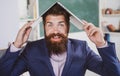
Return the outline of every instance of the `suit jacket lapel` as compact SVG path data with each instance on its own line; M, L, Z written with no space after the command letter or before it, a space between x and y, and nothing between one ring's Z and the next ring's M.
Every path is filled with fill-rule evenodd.
M50 61L49 54L48 53L48 49L47 49L45 40L43 40L43 45L42 43L45 53L46 57L45 55L45 66L46 64L51 74L51 76L55 76L52 65Z
M71 65L71 64L73 57L73 47L70 40L68 40L67 51L67 57L64 68L63 69L62 76L66 76L67 73Z
M47 59L45 60L46 64L48 67L51 74L51 76L55 76L52 65L49 58L45 58Z

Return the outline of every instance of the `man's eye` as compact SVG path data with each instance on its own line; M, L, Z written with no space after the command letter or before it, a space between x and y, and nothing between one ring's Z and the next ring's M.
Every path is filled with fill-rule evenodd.
M51 27L52 27L52 24L49 24L46 26Z
M60 27L64 27L64 24L59 24Z

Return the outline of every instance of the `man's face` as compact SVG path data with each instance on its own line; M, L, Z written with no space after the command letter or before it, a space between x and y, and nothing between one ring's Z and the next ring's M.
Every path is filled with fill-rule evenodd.
M64 52L65 52L67 47L66 48L67 42L67 34L68 36L67 30L68 32L67 25L65 19L63 15L56 15L58 16L54 15L48 15L46 18L44 29L45 29L45 34L47 45L49 52L50 56L52 54L60 54Z
M62 37L58 35L57 34L60 34L61 34L67 37L67 27L65 19L63 15L57 15L59 16L53 15L48 15L46 18L45 26L45 30L46 36L52 35L50 34L56 34L56 35L53 36L53 38L52 36L50 40L53 42L60 42L62 39Z

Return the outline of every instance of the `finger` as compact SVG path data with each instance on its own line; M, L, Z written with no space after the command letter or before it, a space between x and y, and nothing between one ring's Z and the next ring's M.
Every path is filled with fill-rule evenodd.
M91 23L87 23L84 27L84 29L88 36L89 36L90 31L94 28L93 27Z
M91 36L96 29L97 31L97 28L95 26L91 25L90 25L88 29L89 36Z
M32 31L28 29L31 29L31 26L29 26L33 23L32 22L28 22L30 23L27 23L20 29L17 37L19 37L16 39L21 39L22 40L27 33L28 36L30 32L29 31ZM28 30L28 33L27 32Z
M23 43L27 42L31 31L33 29L30 27L28 28L27 28L24 34L23 39Z
M84 29L88 36L91 36L95 34L96 32L95 28L96 30L96 27L91 23L86 22L88 21L83 20L84 24L85 24Z
M30 27L26 29L26 34L28 37L32 29L31 27Z
M84 30L87 31L88 31L90 25L88 23L84 25Z
M84 28L84 30L89 30L90 27L95 25L91 24L93 23L89 23L85 21L83 21L85 25Z
M20 29L24 31L27 30L25 29L32 27L30 25L34 22L32 21L27 23Z
M89 26L89 25L85 25L84 27L84 31L85 31L88 36L89 34L88 30Z
M89 36L96 36L94 35L98 32L97 31L96 29L92 29L89 34Z

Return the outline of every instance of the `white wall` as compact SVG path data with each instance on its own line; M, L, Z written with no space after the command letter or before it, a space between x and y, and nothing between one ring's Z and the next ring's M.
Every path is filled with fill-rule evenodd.
M18 8L18 2L17 1L19 0L0 0L0 49L6 48L8 46L8 42L12 42L15 38L18 30L19 28L18 29L19 25L19 21Z

